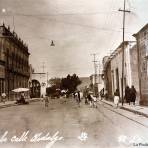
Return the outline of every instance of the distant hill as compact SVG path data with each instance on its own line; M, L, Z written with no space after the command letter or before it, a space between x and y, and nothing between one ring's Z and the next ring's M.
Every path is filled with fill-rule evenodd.
M80 90L85 88L85 86L89 86L91 82L90 79L90 77L79 77L79 78L81 81L82 82L77 88Z

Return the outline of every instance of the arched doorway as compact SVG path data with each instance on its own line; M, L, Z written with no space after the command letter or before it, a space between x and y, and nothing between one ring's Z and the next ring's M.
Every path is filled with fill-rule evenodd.
M41 92L41 86L39 81L34 79L33 81L32 79L31 93L30 91L31 95L30 93L31 98L40 98Z

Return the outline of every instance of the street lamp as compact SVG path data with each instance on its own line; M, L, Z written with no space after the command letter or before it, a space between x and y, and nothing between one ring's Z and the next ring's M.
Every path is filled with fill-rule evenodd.
M12 13L12 20L13 30L15 30L14 15ZM8 11L4 8L1 9L2 14L6 14ZM10 11L10 13L11 13L11 12ZM3 21L4 23L4 20Z
M4 7L2 10L2 13L5 13L6 11L6 9Z
M50 47L51 46L55 46L54 42L53 41L52 39Z

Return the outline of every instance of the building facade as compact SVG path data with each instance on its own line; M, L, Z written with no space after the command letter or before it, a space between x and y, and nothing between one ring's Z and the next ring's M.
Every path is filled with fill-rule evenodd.
M93 90L95 95L99 96L99 92L102 90L104 85L103 86L102 73L98 74L95 74L97 75L93 74L91 75L90 78L90 86L92 87L92 91Z
M33 98L40 98L41 96L45 96L46 92L46 88L48 87L47 78L48 80L48 73L38 73L34 72L30 75L33 75L31 76L30 91L30 96Z
M143 105L148 105L148 24L146 24L140 31L133 35L136 39L137 43L138 61L138 71L139 77L138 81L139 79L140 95L140 104Z
M103 58L103 74L104 88L104 92L107 97L106 99L111 100L113 100L112 96L113 96L112 88L112 84L111 71L111 59L107 56Z
M0 37L0 93L1 95L4 91L5 93L5 57L3 48L2 44L3 46L3 41ZM0 34L1 34L3 30L1 27L0 30Z
M104 68L104 73L105 89L107 90L109 98L113 98L114 92L118 89L121 97L122 95L122 57L123 53L122 46L123 48L123 43L121 43L113 52L108 58L109 59L105 61ZM135 43L136 42L125 41L124 44L124 73L123 88L125 88L127 86L131 87L133 84L137 91L137 100L139 100L139 89L138 74L138 70L137 53L137 49Z
M4 25L0 26L0 51L1 57L0 72L2 76L1 77L1 90L7 94L9 100L11 100L14 98L12 97L13 93L12 90L16 88L23 87L28 87L29 75L30 77L29 70L29 54L27 45L19 38L15 32L11 32L9 26L8 28L3 24Z

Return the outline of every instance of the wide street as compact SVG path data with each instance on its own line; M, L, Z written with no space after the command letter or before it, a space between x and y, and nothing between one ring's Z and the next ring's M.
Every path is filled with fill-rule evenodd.
M98 102L98 108L91 108L82 101L81 107L79 107L73 98L62 98L58 99L54 99L50 100L49 107L47 108L44 107L44 102L34 102L27 105L14 106L0 109L0 137L7 131L9 132L4 136L8 138L6 142L2 142L2 137L0 140L0 148L46 148L50 147L50 141L46 141L32 142L31 140L35 134L42 133L39 137L42 137L49 133L48 137L49 136L53 136L58 131L57 136L64 138L58 141L51 146L53 148L83 148L81 147L90 148L117 148L132 147L136 140L137 144L142 139L142 143L148 143L148 128L141 125L109 109L113 107L107 106L107 109L102 103ZM15 142L10 141L15 140L14 136L20 137L23 133L28 131L26 137L26 141Z

